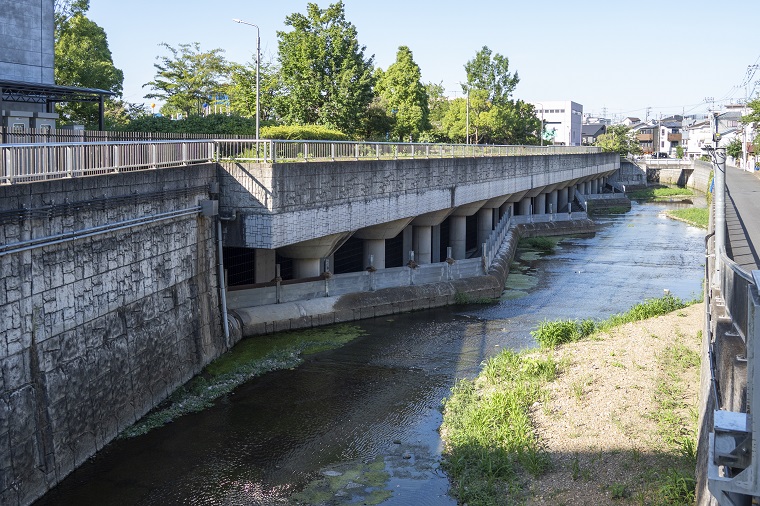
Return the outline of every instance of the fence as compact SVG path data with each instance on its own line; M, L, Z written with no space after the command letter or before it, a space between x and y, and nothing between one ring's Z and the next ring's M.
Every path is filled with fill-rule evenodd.
M93 142L0 144L0 184L10 184L68 177L78 177L184 165L220 160L249 161L265 163L381 159L454 157L481 157L599 153L599 147L466 145L452 144L378 143L317 141L250 140L208 139L200 140L184 139L179 140L123 141Z

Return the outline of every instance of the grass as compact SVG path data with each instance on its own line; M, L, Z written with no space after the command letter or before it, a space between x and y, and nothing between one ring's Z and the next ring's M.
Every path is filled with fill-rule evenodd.
M120 434L121 438L135 437L146 433L153 429L164 425L181 416L211 407L215 400L227 394L243 383L266 372L294 367L302 362L304 356L339 347L361 335L362 331L356 326L344 324L316 329L302 330L295 332L285 332L245 339L240 342L229 352L223 355L206 367L203 372L178 389L154 410Z
M581 340L588 337L598 331L603 331L627 323L638 321L665 314L685 307L691 304L669 294L659 298L648 299L634 306L629 310L623 313L615 314L603 321L596 321L591 319L581 320L543 320L531 334L543 348L553 348L560 345Z
M650 188L637 190L630 192L627 194L630 199L642 201L643 200L647 200L668 199L672 197L692 196L695 194L691 189L679 187L658 187L656 188Z
M672 218L682 221L699 228L706 229L708 228L709 214L709 208L687 208L685 209L669 210L665 213Z
M561 238L539 237L529 237L520 239L518 247L525 249L535 250L546 253L553 253L560 239Z
M686 307L686 303L670 294L658 299L648 299L624 313L614 315L603 322L568 320L542 322L532 334L541 345L541 349L518 353L506 350L484 362L481 372L475 380L461 380L452 388L450 396L444 400L441 433L445 445L443 466L452 481L451 493L461 505L484 506L505 504L505 497L518 498L528 476L540 476L550 469L551 461L537 436L530 417L531 406L546 399L545 385L555 379L560 366L549 352L550 348L588 337L597 331L671 312ZM670 431L674 434L669 444L678 445L678 455L691 460L695 446L691 432L683 430L682 412L678 407L678 371L698 364L699 357L685 347L674 346L666 355L665 371L675 371L666 376L661 384L663 390L658 398L664 413L672 401L676 403L671 409L674 414L663 417L662 431ZM666 468L668 472L658 479L655 504L689 504L680 501L694 493L693 474L689 475L684 466L680 464ZM627 499L631 494L624 484L614 485L610 492L614 499ZM570 465L573 480L586 478L587 473L576 458ZM579 402L585 394L585 382L576 382L572 387L574 395Z
M551 357L532 357L506 350L485 362L482 373L475 381L461 380L452 389L451 396L444 401L444 420L441 430L446 443L444 468L453 481L451 492L461 505L480 506L500 503L506 490L514 493L520 490L520 474L540 475L549 469L550 460L537 441L529 414L529 407L542 398L541 386L555 377L557 365Z

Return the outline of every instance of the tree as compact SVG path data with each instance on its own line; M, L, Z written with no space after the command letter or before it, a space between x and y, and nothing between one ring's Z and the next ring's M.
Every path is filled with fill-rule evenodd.
M422 135L422 139L427 142L442 142L447 140L443 130L443 120L450 106L450 102L444 94L445 89L442 83L429 83L425 85L428 102L429 117L430 129Z
M426 90L421 81L421 72L419 66L414 62L411 50L405 46L401 46L398 50L395 63L391 64L386 72L379 70L377 76L376 92L382 100L387 112L395 119L392 131L393 138L399 140L405 140L409 138L413 140L419 139L421 133L429 128L429 119L428 98Z
M313 3L307 4L307 16L295 12L286 18L285 25L293 28L291 32L278 31L280 69L283 91L277 106L279 114L286 122L298 124L318 124L336 128L352 135L362 122L362 118L373 98L373 57L364 59L365 46L359 46L356 27L345 19L344 2L340 1L323 10Z
M597 139L595 145L602 148L603 152L615 152L619 153L621 157L625 157L629 155L638 155L643 152L639 144L630 134L630 128L624 125L615 125L607 128L607 133L600 135Z
M756 98L756 99L749 101L747 105L750 109L750 111L748 115L743 116L741 120L744 125L753 125L754 131L758 133L753 140L753 145L757 148L760 144L760 98Z
M742 140L738 138L734 138L726 147L726 154L732 157L737 160L742 158L743 151Z
M56 16L55 45L55 58L54 73L56 83L60 85L100 89L114 92L117 96L121 95L123 83L123 72L115 67L104 30L85 16L82 10L87 7L87 0L78 2L72 1L69 10L74 14L67 18L62 14ZM99 114L97 103L71 102L59 105L57 110L65 121L83 124L91 128L98 126Z
M507 103L520 79L516 71L513 76L509 71L509 62L508 58L497 53L492 55L492 51L485 45L473 58L464 65L467 76L467 84L463 86L463 92L467 92L468 87L471 90L484 90L487 94L485 100L495 105Z
M55 0L54 7L55 24L56 30L67 21L75 15L85 15L89 9L89 0Z
M154 91L144 97L165 100L166 106L162 110L170 113L181 112L188 116L194 113L199 115L202 111L202 104L212 100L214 95L222 91L228 70L228 64L222 54L224 50L218 48L206 52L202 51L198 42L191 44L180 44L177 49L165 43L159 44L170 52L171 56L158 56L159 63L153 64L157 71L155 80L142 85L151 87Z
M256 109L256 70L255 63L244 65L233 63L229 65L229 82L226 88L226 92L229 97L231 112L245 117L255 117ZM262 122L276 120L275 102L279 94L279 76L277 70L273 64L269 62L260 64L259 71L259 81L260 89L259 100L260 118Z

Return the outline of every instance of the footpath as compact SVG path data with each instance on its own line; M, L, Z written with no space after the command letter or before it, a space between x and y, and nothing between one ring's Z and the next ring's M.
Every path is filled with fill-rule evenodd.
M726 201L727 253L735 262L748 271L760 269L760 258L756 249L760 244L760 177L752 173L730 166L726 167L726 180L727 190Z

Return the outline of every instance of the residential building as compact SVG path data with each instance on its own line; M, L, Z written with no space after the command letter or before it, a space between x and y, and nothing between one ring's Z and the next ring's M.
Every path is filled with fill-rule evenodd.
M654 152L655 142L655 132L657 128L656 126L649 123L641 123L630 126L632 134L638 142L643 154L650 154Z
M587 146L590 145L594 145L596 141L599 136L606 133L607 129L607 125L604 123L595 123L591 124L582 124L582 144Z
M543 118L544 124L545 139L548 137L553 144L558 145L579 146L582 142L582 129L583 105L570 101L545 101L543 102L532 102L538 117Z

